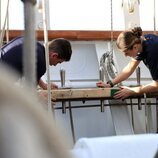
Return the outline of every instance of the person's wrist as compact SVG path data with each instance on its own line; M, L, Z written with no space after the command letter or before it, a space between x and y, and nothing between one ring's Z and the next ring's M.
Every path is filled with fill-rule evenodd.
M110 80L106 82L108 83L107 84L111 85L110 86L110 87L114 87L114 85L112 81Z
M47 84L45 82L42 87L44 90L47 90Z

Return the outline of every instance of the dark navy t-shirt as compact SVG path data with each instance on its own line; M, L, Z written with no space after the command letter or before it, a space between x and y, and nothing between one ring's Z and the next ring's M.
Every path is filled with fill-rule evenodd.
M145 37L145 39L142 44L143 46L143 50L140 54L139 52L138 55L134 58L137 60L142 60L144 63L148 68L151 74L153 80L158 80L158 36L151 34L147 34L143 36Z
M14 39L7 44L2 47L1 50L1 61L6 64L10 66L14 69L22 76L23 76L23 56L22 58L23 50L23 42L24 38L22 37L18 37ZM37 72L37 83L41 77L45 74L46 70L45 52L44 46L39 42L37 42L36 49L37 61L36 70L37 68L36 74Z

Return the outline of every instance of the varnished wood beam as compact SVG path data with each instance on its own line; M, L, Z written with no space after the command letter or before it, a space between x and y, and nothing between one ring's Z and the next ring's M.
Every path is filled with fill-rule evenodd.
M97 40L104 40L106 41L111 40L111 31L77 31L64 31L60 30L60 31L51 30L49 31L48 32L48 39L51 40L57 38L65 38L69 40L82 41L82 40L86 41ZM9 30L9 38L10 40L18 36L20 36L24 34L24 31L22 30ZM37 39L39 40L43 40L44 38L44 36L43 31L39 30L37 32L36 30ZM122 31L113 31L113 40L116 40L118 36L121 32ZM144 31L143 33L145 34L149 33L153 33L153 31ZM5 38L6 40L6 37Z

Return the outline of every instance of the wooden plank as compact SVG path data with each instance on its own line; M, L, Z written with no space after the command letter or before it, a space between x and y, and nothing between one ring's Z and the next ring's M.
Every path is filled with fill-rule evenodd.
M114 95L116 91L120 90L119 89L118 87L110 88L99 88L95 87L97 88L83 88L79 89L63 88L56 89L51 91L51 94L52 98L56 98L57 101L72 100L77 100L96 99L113 99L113 95ZM158 96L158 92L154 92L152 93L148 93L147 96L149 98L157 98ZM129 98L142 98L145 96L141 95L143 96L132 96ZM40 90L43 91L47 92L47 90Z
M95 99L108 98L113 96L115 92L119 90L119 88L89 88L85 89L62 89L52 90L51 94L52 98L56 98L57 101L62 100L68 100L85 99Z

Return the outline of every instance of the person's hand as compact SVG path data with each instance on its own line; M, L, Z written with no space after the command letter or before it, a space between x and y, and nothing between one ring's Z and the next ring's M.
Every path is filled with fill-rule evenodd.
M111 88L111 86L110 85L103 82L104 81L100 81L96 83L97 87L106 88Z
M51 89L58 89L58 85L57 85L53 83L51 83Z
M58 89L58 85L54 84L55 83L50 83L51 89ZM45 84L42 88L45 90L47 90L47 84L45 82Z
M37 92L38 94L39 99L42 103L47 104L48 102L48 92L46 91L40 90ZM52 98L51 96L51 99L52 105L55 105L56 98Z
M128 98L128 97L133 95L134 93L134 91L129 87L125 86L121 86L119 91L116 92L114 96L115 99L123 99L121 100Z
M40 100L43 100L41 101L46 102L48 99L48 95L46 91L41 91L40 89L37 93Z

